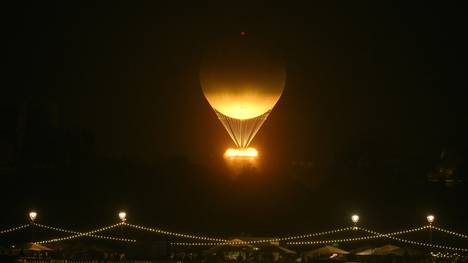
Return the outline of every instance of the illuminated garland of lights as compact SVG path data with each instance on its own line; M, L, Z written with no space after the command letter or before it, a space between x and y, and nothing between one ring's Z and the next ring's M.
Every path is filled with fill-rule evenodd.
M286 244L291 245L301 245L322 244L336 243L345 242L350 242L366 240L375 239L384 237L388 237L405 234L416 232L429 228L429 226L423 226L421 227L413 228L411 229L398 231L384 234L379 234L371 233L374 235L352 238L344 238L340 239L311 241L293 242L289 242ZM356 230L362 230L366 231L362 228L358 227L352 227Z
M366 236L354 238L345 238L341 239L325 240L310 241L296 242L289 242L286 244L291 245L306 245L321 244L340 243L350 242L366 240L375 239L380 237L373 235L369 236Z
M292 245L317 244L325 244L329 243L346 242L365 240L377 238L380 238L377 236L364 236L362 237L352 238L336 239L332 240L312 241L287 242L289 243L286 243ZM419 227L406 230L398 231L386 234L391 236L405 234L419 231L423 230L427 228L427 226L422 226L424 227ZM357 230L362 229L360 228L355 226L350 229Z
M10 228L11 229L0 230L0 235L5 234L11 232L17 231L28 227L31 225L29 224L25 224L27 225L24 225L16 227Z
M168 231L147 227L131 224L124 222L123 222L119 224L121 224L137 229L156 233L164 235L187 238L193 239L210 241L223 242L228 242L230 241L224 239L211 237L202 236L187 234L180 233Z
M437 258L453 258L460 257L461 255L457 253L451 253L435 252L430 252L430 255Z
M237 243L221 242L185 242L171 242L170 245L177 246L211 246L227 244L235 244Z
M231 245L250 244L269 243L276 242L285 241L297 239L302 239L312 237L332 234L350 230L355 229L352 227L348 227L344 228L327 231L314 233L306 234L291 236L277 238L263 239L259 240L243 241L238 241L216 242L207 242L203 243L195 242L174 242L170 245L192 246L207 246L218 245L231 244Z
M279 238L267 239L251 241L246 241L250 244L261 243L265 243L276 242L292 240L297 239L302 239L306 238L319 236L332 234L341 232L346 231L353 230L353 227L347 227L345 228L344 228L332 230L322 232L314 233L299 235L285 237Z
M249 241L222 242L224 243L214 242L209 243L187 242L174 242L170 245L193 246L207 246L216 245L231 244L235 245L244 244L253 244L264 243L277 242L291 240L296 239L300 239L317 236L332 234L341 232L349 230L357 230L360 228L354 227L345 228L316 233L301 235L278 238ZM372 235L373 236L368 236L353 238L336 239L332 240L312 241L287 242L288 245L298 245L321 244L325 244L342 242L346 242L366 240L378 238L382 238L380 236ZM398 235L410 233L420 231L429 227L427 226L421 227L405 230L389 233L386 235Z
M394 237L397 235L399 235L418 231L432 227L430 226L424 226L422 227L416 228L408 230L395 232L384 234L379 233L374 231L359 227L360 230L373 234L373 236L369 236L354 238L337 239L333 240L315 241L293 242L289 242L286 244L293 245L316 244L336 243L358 241L384 237L405 243L422 246L441 249L468 252L468 249L464 248L460 248L440 245L431 244Z
M42 224L34 223L34 225L39 227L47 229L76 235L85 234L86 236L95 238L120 241L129 242L137 242L134 240L122 238L118 238L107 236L98 235L88 234L71 230L44 225Z
M56 231L61 232L72 234L78 234L81 232L78 232L70 230L54 227L37 223L33 223L33 225L34 225L41 228L52 230Z
M411 229L393 232L384 234L371 230L355 226L321 232L299 235L248 241L237 240L235 241L219 238L174 232L126 223L122 222L87 232L79 232L40 224L32 222L32 223L0 231L0 235L26 228L32 225L51 230L72 234L71 236L41 241L34 243L43 244L57 242L78 238L86 236L96 238L110 240L128 242L135 242L137 240L98 235L95 234L120 226L126 226L137 229L170 236L200 240L213 242L174 242L170 245L195 246L206 246L230 244L233 245L252 244L267 243L294 240L332 234L352 230L361 230L373 235L350 238L326 240L298 241L294 242L287 242L287 245L302 245L321 244L338 243L358 241L382 238L389 238L401 242L421 246L440 249L468 252L468 249L420 242L399 238L394 236L420 231L426 229L434 229L441 232L463 238L468 239L467 235L429 225ZM457 254L437 253L430 253L435 257L440 257L447 258L459 255Z
M439 231L444 232L444 233L452 235L463 238L468 239L468 235L463 234L448 230L433 226L430 227L432 228Z
M368 229L362 228L358 228L366 232L376 235L376 236L385 237L401 242L410 244L415 245L423 246L427 247L434 248L457 251L468 252L468 249L464 248L453 247L440 245L426 243L415 241L398 238L388 234L382 234ZM430 228L430 226L426 226L423 228Z
M117 241L130 242L132 243L137 241L132 239L119 238L104 236L94 235L94 234L102 232L125 224L122 222L116 224L104 227L94 230L87 232L82 233L69 230L61 229L53 227L50 227L43 225L36 224L39 226L47 228L53 230L75 234L70 236L59 238L55 238L53 239L36 242L34 243L40 244L44 244L63 241L68 240L74 239L87 236L87 237L91 237L110 240Z

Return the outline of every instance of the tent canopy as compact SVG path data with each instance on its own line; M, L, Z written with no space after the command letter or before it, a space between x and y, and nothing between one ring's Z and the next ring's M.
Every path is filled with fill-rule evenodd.
M305 252L305 256L309 257L313 257L330 256L334 254L341 255L349 254L349 252L332 246L328 246L328 245L323 247Z
M403 248L389 244L388 244L381 247L367 249L356 253L356 255L363 256L377 255L378 256L390 255L403 256L407 255L410 256L417 256L422 255L424 254L420 251L412 248L405 247Z
M355 255L364 256L368 256L373 255L375 249L373 248L370 248L363 250L359 252L355 253Z
M366 249L355 254L358 255L362 256L379 255L387 255L391 254L396 251L400 249L400 247L389 244L379 247Z
M388 244L381 247L375 248L374 253L374 255L387 255L391 254L400 249L400 247L389 244Z
M52 251L54 250L43 245L35 243L25 243L27 244L23 244L17 247L19 249L27 250L32 251Z

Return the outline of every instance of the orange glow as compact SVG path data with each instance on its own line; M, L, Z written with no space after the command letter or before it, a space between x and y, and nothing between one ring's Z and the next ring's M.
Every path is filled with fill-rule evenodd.
M268 92L264 91L264 88L248 87L250 86L242 87L229 87L218 85L215 91L205 88L205 96L213 108L225 115L232 118L243 120L254 118L259 116L272 109L278 101L281 95L283 85L281 82L281 88Z
M225 153L225 157L232 158L256 158L258 155L258 151L254 148L238 148L240 149L228 148Z
M238 45L230 46L234 43L212 50L212 54L206 56L200 68L200 83L204 94L211 107L222 114L234 119L245 120L254 118L262 115L272 109L281 97L286 81L286 71L282 61L271 56L261 47L257 47L253 44L248 44L247 40Z

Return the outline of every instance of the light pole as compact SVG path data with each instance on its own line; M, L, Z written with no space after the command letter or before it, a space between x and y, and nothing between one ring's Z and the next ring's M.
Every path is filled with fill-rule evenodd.
M31 227L34 226L34 222L37 218L38 214L36 211L30 211L29 213L30 225ZM31 242L35 241L34 240L34 228L32 228L31 231Z
M429 224L429 233L430 245L432 245L432 225L435 219L435 216L431 214L426 217L426 218Z
M353 223L353 229L356 230L358 229L357 224L359 221L359 215L355 214L351 216L351 219Z
M127 219L127 215L125 211L120 211L118 214L118 216L121 221L120 229L121 235L120 233L122 240L124 237L124 230L123 228L125 223ZM124 244L123 254L126 259L126 245Z

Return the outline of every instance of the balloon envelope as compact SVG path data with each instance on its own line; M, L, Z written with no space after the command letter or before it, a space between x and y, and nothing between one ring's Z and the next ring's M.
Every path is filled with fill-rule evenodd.
M238 43L222 48L216 50L205 59L200 70L200 80L204 95L212 107L222 114L232 118L243 120L257 117L272 109L279 99L283 90L286 78L286 73L281 61L270 56L264 51L254 46L250 46L248 41Z

